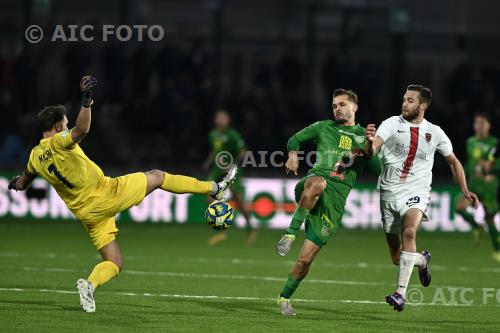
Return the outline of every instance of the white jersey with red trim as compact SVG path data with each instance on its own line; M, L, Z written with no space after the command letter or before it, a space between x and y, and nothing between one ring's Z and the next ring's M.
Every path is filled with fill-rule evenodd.
M382 166L382 170L379 178L378 185L382 200L390 201L399 199L410 194L427 194L431 191L432 175L432 169L434 161L434 155L436 150L445 157L453 153L451 141L441 128L424 119L420 124L414 124L407 121L401 115L391 117L382 122L376 133L384 141L379 154Z

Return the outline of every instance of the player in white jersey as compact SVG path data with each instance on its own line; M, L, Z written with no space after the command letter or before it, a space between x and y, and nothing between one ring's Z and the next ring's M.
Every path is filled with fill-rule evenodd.
M425 288L431 283L429 264L431 255L428 251L416 252L416 232L421 222L427 220L426 211L429 201L431 187L434 156L436 150L445 158L465 198L477 208L479 204L477 196L468 190L465 175L462 165L453 152L451 141L440 127L433 124L424 119L425 113L430 105L432 96L430 89L420 85L409 85L404 96L401 115L391 117L382 122L377 131L374 124L369 124L366 129L366 153L369 158L380 150L379 156L382 166L382 171L379 178L380 206L384 231L393 263L399 266L396 293L386 296L386 302L400 312L404 309L407 286L414 266L418 267L420 281Z

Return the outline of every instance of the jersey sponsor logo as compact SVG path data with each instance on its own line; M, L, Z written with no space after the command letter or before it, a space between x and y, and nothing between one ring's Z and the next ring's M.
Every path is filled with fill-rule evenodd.
M405 146L405 145L401 143L397 143L396 145L395 152L396 153L400 155L404 155L406 156L409 154L411 146ZM418 148L417 147L417 151L415 155L415 158L421 160L428 160L427 155L422 149Z
M350 150L352 147L352 140L350 137L343 135L340 138L339 143L339 147L345 149Z
M333 177L337 177L342 180L344 180L345 176L343 173L345 170L353 165L356 157L363 157L364 155L364 150L360 149L355 149L351 151L346 151L342 152L340 158L334 166L334 170L329 174Z
M418 144L419 131L419 127L411 127L410 132L411 132L410 147L407 158L406 158L400 178L400 182L404 183L413 165L413 162L415 158L417 150Z

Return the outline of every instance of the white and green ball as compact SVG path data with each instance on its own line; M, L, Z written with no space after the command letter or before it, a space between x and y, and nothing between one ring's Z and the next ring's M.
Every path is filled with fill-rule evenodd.
M217 201L215 201L208 206L205 213L205 217L208 224L213 228L219 230L228 228L233 225L235 215L234 210L228 203Z

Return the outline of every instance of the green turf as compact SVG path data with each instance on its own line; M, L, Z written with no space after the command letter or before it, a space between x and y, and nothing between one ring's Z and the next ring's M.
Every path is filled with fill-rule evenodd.
M96 291L97 313L89 314L81 312L74 284L77 278L87 276L91 268L98 260L83 228L76 222L34 222L4 221L0 223L0 331L5 332L196 332L321 332L326 331L349 332L378 332L411 331L432 332L497 331L500 323L500 291L497 300L495 294L500 288L500 264L492 262L489 240L485 236L479 248L474 248L471 234L419 233L419 248L430 248L433 258L433 282L430 288L421 288L415 270L411 282L415 298L422 292L422 304L408 305L404 312L398 314L383 302L385 295L393 291L397 272L396 267L391 265L381 231L359 231L339 230L332 241L320 253L309 274L294 296L297 316L293 318L282 318L274 301L299 250L301 237L287 258L279 258L274 253L274 246L280 235L278 231L261 231L255 247L244 246L245 233L241 230L229 230L229 240L215 247L208 247L206 240L213 233L202 225L120 224L119 242L125 255L125 270L119 277ZM483 301L483 288L493 288L493 297ZM455 305L450 305L454 286L458 288ZM465 292L465 301L472 301L472 305L466 306L459 295Z

